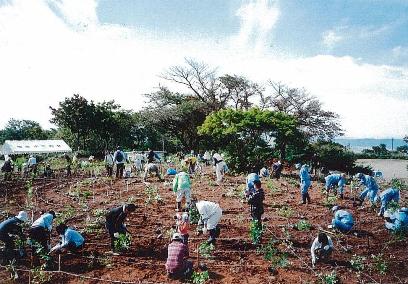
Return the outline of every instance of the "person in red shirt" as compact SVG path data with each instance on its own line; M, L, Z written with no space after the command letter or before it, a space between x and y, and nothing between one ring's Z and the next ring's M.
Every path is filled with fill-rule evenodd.
M168 245L168 254L167 261L165 266L168 274L168 277L172 279L189 278L193 271L193 263L188 260L189 255L188 246L183 243L183 239L180 233L174 233L172 238L172 242Z

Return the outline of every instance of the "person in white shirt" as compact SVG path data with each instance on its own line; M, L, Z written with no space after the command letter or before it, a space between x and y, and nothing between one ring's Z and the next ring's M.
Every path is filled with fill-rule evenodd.
M220 230L218 224L222 216L222 210L218 204L213 202L207 201L200 201L195 204L200 215L200 219L198 223L199 225L203 225L203 233L205 234L208 229L210 237L207 241L208 244L215 244L216 238L220 235Z
M32 155L30 155L28 160L27 163L28 169L29 171L34 173L35 175L37 166L37 161L35 157Z
M216 172L216 180L219 185L221 183L225 173L228 171L228 168L221 155L217 153L214 153L213 158L213 160Z
M312 265L314 268L317 261L326 261L331 258L330 257L333 250L333 243L330 237L328 236L324 233L319 233L318 237L316 237L311 247L311 251Z
M105 167L107 171L107 176L111 177L113 173L113 169L114 161L113 156L111 152L107 150L106 152L105 150L105 157L104 159Z

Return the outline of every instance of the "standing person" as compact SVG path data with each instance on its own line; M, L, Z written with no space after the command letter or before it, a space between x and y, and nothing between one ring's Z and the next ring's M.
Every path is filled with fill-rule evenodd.
M208 166L210 164L211 160L211 153L210 155L209 151L205 151L203 158L206 166Z
M30 155L28 161L27 160L28 171L35 174L37 173L37 159L32 155Z
M262 187L261 181L257 180L254 183L255 192L249 195L248 199L248 203L250 206L251 216L253 220L253 221L257 221L257 224L260 229L262 228L262 215L264 212L264 205L263 203L265 198L264 191Z
M106 171L107 169L107 175L108 177L112 177L113 171L114 162L114 158L111 152L107 150L106 149L105 154L104 160Z
M188 260L189 254L188 246L185 243L184 245L182 236L178 233L174 233L172 237L172 241L168 247L168 255L167 260L165 265L168 276L171 279L178 279L182 278L185 279L190 278L193 271L193 263Z
M114 161L116 165L116 179L121 178L123 177L124 165L126 160L124 152L123 152L121 147L118 146L117 149L114 154Z
M0 240L4 243L5 247L4 248L4 252L3 265L7 264L14 259L14 250L15 246L16 236L19 236L20 240L25 241L25 238L22 227L24 223L28 222L28 214L24 211L20 211L18 215L14 217L7 219L0 223ZM24 255L24 250L20 250L20 256Z
M365 175L361 173L355 174L355 178L359 180L359 184L365 186L365 190L360 194L359 199L359 205L361 206L363 203L367 195L368 195L372 204L376 203L378 190L379 189L377 183L373 177L368 175Z
M311 249L312 267L314 268L317 261L326 261L330 259L331 254L333 250L333 243L330 237L328 236L324 233L319 233L318 238L317 236L312 244Z
M40 247L42 247L45 252L48 252L50 248L50 239L52 228L53 220L54 220L56 216L55 212L52 210L48 212L43 214L35 221L33 223L31 227L29 232L29 236L31 241L35 241ZM37 245L32 243L32 247Z
M207 201L200 201L195 204L200 215L200 219L198 223L199 225L203 225L203 232L205 235L208 229L210 237L207 241L208 244L215 244L216 240L220 233L220 230L218 224L222 216L222 210L218 204L213 202Z
M115 244L114 246L115 239L119 237L119 234L124 234L128 233L130 234L126 227L124 223L128 214L135 211L137 207L135 204L125 204L125 205L108 210L110 211L106 215L106 221L105 225L108 231L111 241L111 245L112 251L115 251Z
M301 166L299 174L300 178L300 187L302 199L302 204L306 204L306 200L310 205L311 201L308 191L311 185L311 180L308 167L306 164Z
M346 174L344 173L340 173L342 174L332 174L325 177L325 187L327 196L328 196L330 189L334 189L335 194L337 195L336 185L338 188L338 190L340 194L340 198L343 199L344 197L344 187L346 183Z
M60 235L61 239L60 243L55 246L51 249L50 253L55 252L60 252L63 250L67 250L72 252L76 252L81 249L83 248L85 240L83 236L78 232L72 228L68 227L66 224L62 223L63 224L59 224L56 228L57 233Z
M71 169L72 165L72 161L69 155L68 154L64 154L64 157L66 161L66 171L67 177L71 177L72 174Z
M332 208L332 212L336 215L334 215L334 219L332 219L332 224L328 226L330 227L329 228L339 229L338 230L344 233L349 232L352 228L354 224L354 222L352 214L345 210L340 210L340 206L335 206Z
M143 168L143 164L142 162L144 158L142 154L141 153L137 153L135 154L134 165L135 169L137 173L138 173L142 172Z
M214 165L216 170L216 178L217 184L220 184L225 174L228 170L228 168L221 155L217 153L214 153L213 158Z
M12 174L14 167L12 161L10 157L7 157L7 158L3 165L1 169L5 174L4 177L4 181L11 180L12 178Z
M283 166L280 160L277 161L279 162L277 162L272 165L273 171L273 175L275 179L276 177L276 180L279 180L281 175L282 169L283 171Z
M191 182L190 178L188 174L184 172L181 172L177 174L173 180L173 191L176 195L177 208L176 209L178 212L182 210L182 206L181 203L184 196L186 203L186 207L189 208L191 201Z

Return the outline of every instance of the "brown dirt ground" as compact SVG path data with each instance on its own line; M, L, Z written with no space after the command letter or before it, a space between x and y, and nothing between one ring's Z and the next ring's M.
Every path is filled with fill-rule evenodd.
M209 260L203 259L199 260L206 263L210 272L211 283L316 283L322 280L319 276L335 271L340 283L408 283L407 258L407 240L393 242L393 237L385 230L383 220L370 209L353 207L349 189L346 190L346 198L337 202L352 212L357 222L354 232L332 235L335 247L333 256L334 262L327 264L319 264L312 271L310 260L310 246L320 228L326 228L333 216L324 203L325 199L320 190L324 185L314 182L311 191L312 204L300 205L300 194L294 178L286 177L271 182L277 190L273 191L268 188L265 181L263 185L266 195L264 217L268 218L264 223L268 229L261 240L264 245L272 238L286 239L292 242L292 249L281 243L278 248L289 253L290 266L283 268L278 268L277 275L270 275L268 268L271 264L256 252L256 246L252 245L249 236L249 208L238 197L230 196L229 192L246 182L244 177L226 177L223 186L215 186L212 173L193 178L193 195L200 199L218 202L223 210L223 216L221 220L221 236L217 243L213 259ZM127 192L125 179L111 182L104 178L93 179L91 185L83 187L93 193L86 199L85 206L74 197L68 195L78 181L85 178L73 178L69 180L38 180L33 183L37 193L33 213L35 219L40 215L40 211L53 209L59 212L70 206L75 207L75 216L69 220L68 224L82 231L86 226L86 220L94 218L91 212L95 209L107 209L132 200L140 206L135 213L129 216L128 227L133 237L131 250L116 257L109 254L109 238L104 228L98 233L84 233L87 243L85 249L78 255L62 255L61 271L94 278L141 283L180 283L167 279L164 267L169 240L165 232L175 224L174 219L175 198L167 183L160 183L154 178L150 178L151 185L157 186L165 204L145 204L145 184L139 179L131 179ZM1 211L13 214L23 209L26 203L26 195L23 181L0 184ZM53 272L49 283L100 283L102 281ZM196 247L207 236L195 236L196 225L192 225L189 244L191 258L197 268L197 258ZM367 257L364 273L353 271L348 262L354 254ZM386 274L382 275L377 271L370 255L382 253L389 268ZM313 225L310 231L297 231L292 225L302 219L306 220ZM288 219L277 214L282 206L290 206L294 214ZM20 271L17 283L28 283L28 273ZM31 263L27 260L20 260L17 264L17 268L30 269ZM9 273L2 268L0 274L3 283L8 283ZM53 230L53 245L59 238ZM159 231L164 234L162 238L157 238ZM283 228L289 229L284 234ZM5 194L7 187L7 201Z

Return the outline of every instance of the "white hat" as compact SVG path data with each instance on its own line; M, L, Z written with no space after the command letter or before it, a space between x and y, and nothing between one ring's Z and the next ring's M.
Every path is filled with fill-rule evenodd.
M16 217L17 218L22 221L25 222L29 221L28 220L28 214L24 211L20 211Z
M333 206L332 208L332 212L334 212L340 209L340 207L336 205L337 206Z
M353 177L356 179L362 179L360 178L364 175L362 173L358 173Z
M182 237L180 233L174 233L172 237L172 240L182 240Z
M295 164L295 168L298 169L302 168L301 167L301 165L302 164L299 163Z

